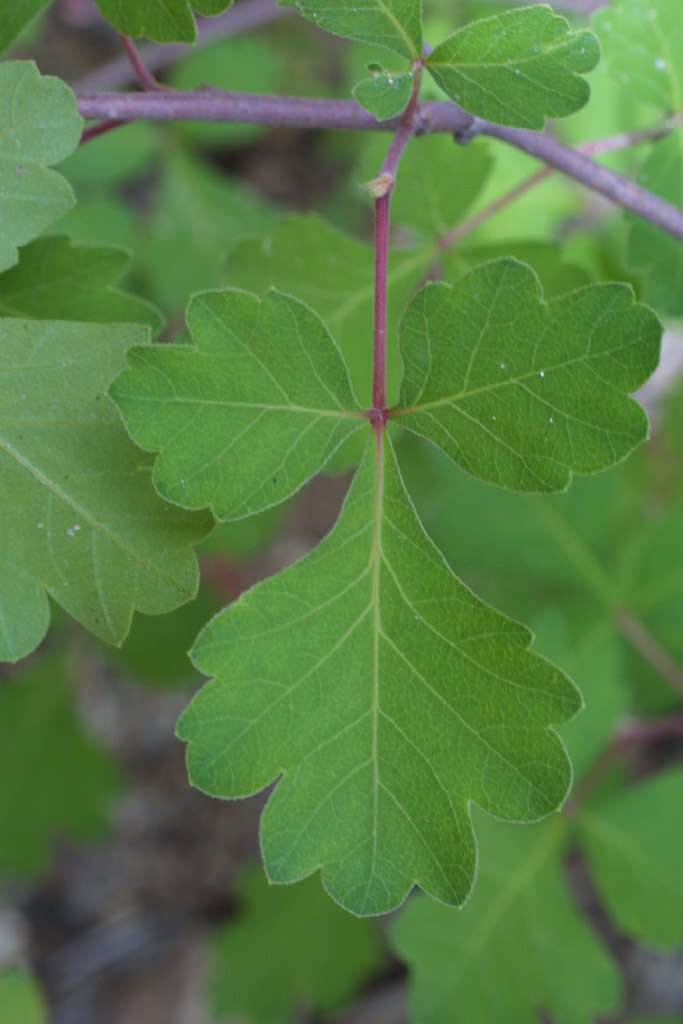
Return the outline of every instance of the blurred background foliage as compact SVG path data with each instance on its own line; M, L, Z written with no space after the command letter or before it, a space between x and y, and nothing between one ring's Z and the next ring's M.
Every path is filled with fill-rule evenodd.
M206 1024L210 1021L479 1022L626 1020L683 1020L683 896L682 742L666 737L616 760L577 826L546 824L520 829L478 816L482 848L490 855L471 904L455 913L420 896L391 922L357 921L331 903L317 877L290 888L268 888L258 858L257 820L264 798L220 805L189 789L173 723L200 681L186 654L200 626L252 583L294 561L316 544L335 520L357 453L353 439L295 502L248 520L221 526L199 548L203 582L197 599L165 617L137 616L121 650L101 646L53 606L53 625L42 649L15 668L0 666L0 1021L4 1024ZM621 722L680 712L680 699L620 626L620 610L634 612L679 663L683 660L683 387L677 382L682 261L671 240L554 174L446 250L437 241L538 170L535 160L481 139L464 148L444 136L411 142L395 193L389 277L391 338L403 305L426 276L457 277L482 260L510 253L534 266L549 297L593 280L625 279L664 316L670 329L662 373L645 397L653 418L652 440L624 464L592 478L576 479L566 494L542 498L503 491L469 478L431 446L397 434L409 489L427 529L457 573L482 597L534 628L536 649L569 670L584 691L587 710L563 732L579 779L589 772ZM144 306L163 340L183 341L186 299L195 291L228 284L263 293L273 284L305 300L325 318L345 353L360 401L368 400L372 306L371 205L360 184L375 175L387 146L387 136L231 125L134 123L89 142L58 167L76 190L78 203L48 234L68 236L73 245L110 244L131 252L120 283L162 311L165 326ZM273 17L257 31L200 44L159 76L178 89L212 85L244 91L345 97L379 54L371 47L346 44L291 16ZM119 56L119 41L88 0L59 0L32 23L10 52L75 85ZM571 145L654 124L658 112L601 66L590 78L592 97L586 109L551 128ZM606 153L598 159L675 200L681 189L680 137ZM466 21L500 11L498 0L426 0L425 36L438 41ZM491 921L490 909L510 898L508 876L519 868L528 898L516 919ZM593 4L567 1L555 7L581 25ZM464 952L476 938L482 963L455 969ZM390 353L389 384L396 394L400 371L396 349ZM112 85L128 85L120 63L111 66ZM530 955L522 978L518 930ZM424 98L441 98L432 82Z

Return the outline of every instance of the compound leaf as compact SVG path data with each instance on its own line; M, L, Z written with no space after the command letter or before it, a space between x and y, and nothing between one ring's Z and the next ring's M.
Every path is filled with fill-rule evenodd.
M134 322L146 324L156 330L161 326L161 317L153 306L116 288L115 284L129 265L129 256L124 250L99 246L73 246L67 237L51 237L36 240L21 249L19 264L0 275L0 317L24 317L45 320L70 320L86 322Z
M214 16L220 13L231 5L232 0L94 0L102 14L123 34L134 37L146 36L158 42L180 42L193 43L197 36L195 21L192 9L201 15Z
M578 111L588 100L591 90L580 74L591 71L599 60L598 40L588 31L573 32L565 18L554 14L549 6L541 5L510 11L471 23L437 46L426 62L426 66L443 90L462 107L474 114L495 122L542 130L546 117L562 117Z
M47 1011L38 986L31 976L25 971L14 968L0 972L0 1019L8 1021L20 1021L24 1024L47 1024Z
M583 812L579 821L579 834L600 893L618 925L632 936L652 945L677 947L683 938L683 883L680 867L683 857L683 822L679 811L683 798L683 770L672 768L650 780L633 787L596 810Z
M243 903L241 916L216 933L212 945L212 969L211 992L215 1016L235 1015L264 1024L297 1020L296 1010L314 1010L325 1015L341 1007L370 976L381 968L384 960L379 934L371 922L359 920L344 912L329 899L316 877L296 886L269 886L260 866L251 868L243 874L239 887Z
M31 240L66 212L74 203L73 193L65 178L47 168L66 158L78 145L82 127L73 92L60 79L41 75L35 65L29 62L8 62L0 65L0 109L4 111L0 131L0 222L3 226L0 241L0 271L12 266L17 260L17 247Z
M182 345L139 348L130 354L130 370L117 380L111 391L135 440L142 448L162 451L154 467L154 481L161 494L184 507L199 508L210 504L219 519L239 519L285 500L317 472L344 440L367 423L357 408L342 357L322 322L307 306L281 293L270 291L263 301L245 292L227 290L199 294L189 304L187 321L196 346Z
M49 843L59 836L92 837L101 834L107 826L107 804L119 793L121 780L113 762L83 731L75 712L68 668L61 660L41 658L3 681L0 687L0 768L4 782L0 792L0 872L12 875L36 874L44 870L49 861ZM24 1022L24 1016L5 1018Z
M593 16L593 24L600 39L610 73L642 101L653 105L664 114L683 111L683 22L679 0L632 0L620 0L619 6L602 9Z
M567 820L555 820L524 828L504 825L477 814L477 832L481 844L480 871L476 890L467 906L459 912L419 896L412 900L391 929L394 946L411 968L411 1000L414 1024L454 1024L461 1021L504 1020L510 1024L534 1024L539 1018L539 1010L545 1010L557 1024L590 1024L599 1015L617 1011L621 997L621 981L615 965L577 910L568 892L562 859L566 844ZM495 965L495 985L491 978L491 965Z
M136 325L106 325L8 319L0 322L3 337L0 439L0 563L4 583L0 591L0 660L16 660L31 651L41 640L49 623L48 593L82 624L108 642L121 643L127 633L134 607L151 615L166 612L192 598L197 586L197 565L191 548L211 526L210 516L192 516L164 505L151 486L149 462L129 441L114 407L104 393L112 378L124 368L127 348L146 339L147 329Z
M427 285L408 306L401 325L401 351L405 370L396 417L399 423L434 442L471 474L511 489L534 491L565 489L573 473L593 473L624 458L648 433L647 419L641 408L628 397L658 365L661 324L649 308L634 303L632 289L622 284L591 285L543 304L538 280L531 269L512 259L502 259L480 266L450 287L441 283Z
M410 59L422 57L422 9L421 0L353 0L353 6L348 6L337 0L279 0L286 5L296 7L297 11L320 27L343 37L384 47Z
M664 314L683 316L683 247L678 240L642 219L629 218L632 222L626 253L627 266L637 274L642 285L644 298ZM638 183L666 199L678 208L683 207L683 131L679 130L657 144L639 172L637 179Z
M199 670L217 677L202 690L180 719L177 735L188 742L188 764L192 783L210 794L236 797L256 792L282 775L262 819L262 849L270 879L290 883L321 869L326 888L344 907L358 914L385 913L400 903L415 882L445 903L463 904L475 879L476 849L468 808L472 801L497 816L519 821L539 819L560 805L570 781L569 765L561 743L548 725L570 718L581 703L572 683L550 664L528 650L531 633L481 602L456 578L425 533L408 497L388 437L385 456L372 438L335 529L309 556L278 576L256 586L218 616L202 631L192 652Z

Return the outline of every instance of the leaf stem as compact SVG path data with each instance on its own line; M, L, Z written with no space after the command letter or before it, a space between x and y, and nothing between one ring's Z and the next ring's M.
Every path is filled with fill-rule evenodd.
M107 121L101 121L95 124L89 126L84 129L80 139L80 145L85 143L109 131L128 123L128 122L120 120L111 120Z
M422 62L416 62L414 69L413 86L410 100L401 117L399 125L382 165L379 176L368 186L375 197L375 270L374 315L373 376L371 422L376 426L385 424L387 416L386 371L387 367L387 292L390 203L399 163L407 145L415 131L416 113L422 76Z
M683 670L661 645L647 628L642 621L627 609L618 609L613 616L618 629L630 644L654 667L665 681L679 694L683 696Z
M118 33L120 39L123 45L132 68L140 84L144 90L152 91L164 89L150 71L149 71L139 53L135 44L131 38L120 33Z

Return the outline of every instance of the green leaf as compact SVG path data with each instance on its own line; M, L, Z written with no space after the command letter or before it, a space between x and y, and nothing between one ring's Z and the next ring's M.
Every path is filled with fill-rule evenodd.
M0 873L20 876L40 873L49 864L51 841L62 836L89 838L103 834L107 825L108 805L119 792L120 776L113 763L84 732L75 711L69 669L64 662L53 657L34 660L28 667L4 678L0 687L0 766L3 782L0 792ZM23 1022L23 1017L4 1018Z
M126 349L146 339L147 329L137 326L85 324L10 319L2 321L0 457L0 565L3 584L0 590L0 660L16 660L29 652L41 641L49 623L48 594L91 631L109 642L120 644L127 633L134 608L149 614L164 613L192 598L197 588L197 566L191 548L212 525L209 516L194 517L165 505L152 490L149 461L129 441L114 408L104 391L124 366Z
M393 72L381 70L373 74L371 78L362 80L353 88L353 94L358 103L365 109L375 114L379 121L387 120L400 114L405 108L410 100L413 84L413 72Z
M633 787L596 810L583 813L579 821L579 834L600 894L618 926L634 937L651 945L677 947L683 938L683 881L680 868L683 858L683 821L678 811L683 803L683 770L672 768L650 780Z
M519 239L476 245L458 244L440 256L444 279L450 280L462 276L482 263L510 256L530 266L538 277L545 297L553 297L589 284L589 275L583 267L567 261L564 246L553 242Z
M47 167L61 161L75 149L79 142L82 126L73 92L59 79L41 75L31 62L8 62L0 65L0 109L6 112L0 125L0 221L2 228L0 239L0 271L13 265L18 259L17 247L31 240L67 211L74 203L73 193L65 179Z
M239 887L243 904L241 915L216 933L212 945L211 997L215 1016L236 1015L261 1024L298 1020L297 1010L313 1010L320 1014L327 1014L344 1005L365 981L382 967L384 959L379 934L371 922L358 920L346 913L329 900L317 879L311 879L299 886L269 886L259 865L244 872Z
M230 284L260 293L271 287L294 294L309 305L325 322L337 342L347 364L354 390L362 407L369 408L371 401L373 333L373 278L374 248L344 234L316 215L285 217L277 222L270 233L258 239L251 239L238 246L228 259L227 276ZM432 257L431 248L429 253L392 251L389 258L388 285L389 316L388 333L389 345L388 394L397 397L400 374L395 341L399 316L416 283L429 267Z
M597 39L588 31L573 32L565 18L554 14L549 6L542 5L508 11L467 25L437 47L428 58L426 66L446 93L467 111L492 121L534 129L543 129L546 117L563 117L575 112L587 103L590 93L589 85L579 75L593 70L600 58Z
M663 113L683 112L683 25L679 0L645 0L645 5L639 0L621 0L618 6L606 8L594 14L593 24L598 35L611 74L640 100L651 104Z
M267 203L236 182L214 172L198 160L178 150L165 163L161 183L149 218L144 224L136 261L151 298L169 315L182 314L192 293L226 283L225 257L243 238L266 231L272 220L273 210Z
M18 265L0 275L0 317L25 317L43 320L74 320L92 322L134 322L146 324L155 330L161 327L161 317L153 306L118 289L114 284L126 270L130 260L125 250L91 246L73 246L67 237L51 237L36 240L22 249Z
M10 1022L21 1022L21 1024L47 1024L47 1011L37 984L27 972L19 969L11 969L0 972L0 1019Z
M35 17L49 4L51 0L10 0L5 6L0 24L0 53L6 50L15 40L31 21Z
M411 968L411 1019L417 1024L449 1024L453 1022L504 1021L508 1024L528 1024L539 1019L541 1009L559 1024L590 1024L599 1015L617 1011L621 1000L621 981L616 967L571 900L567 887L562 859L565 852L568 821L560 819L522 828L502 824L477 814L477 833L482 844L478 885L468 905L460 912L416 896L390 929L395 949Z
M111 392L135 441L145 449L162 451L154 467L154 483L164 497L189 509L211 505L219 519L240 519L283 501L319 470L344 440L367 424L356 405L344 363L324 324L303 303L271 290L263 301L245 292L228 290L195 296L188 309L187 322L196 345L159 346L134 350L130 355L130 370L118 378Z
M643 410L625 395L640 386L657 365L662 325L648 308L634 303L631 288L621 284L589 286L543 304L538 281L532 270L515 260L503 259L479 267L450 288L442 283L427 285L410 304L401 324L401 350L405 371L396 417L399 424L433 441L470 474L512 489L532 491L562 490L574 473L592 473L624 458L649 433Z
M94 0L101 12L121 33L133 37L146 36L158 42L180 42L193 43L196 39L197 33L192 8L201 15L214 16L220 13L231 5L232 0Z
M350 7L340 4L338 0L279 0L287 6L294 6L300 14L313 21L320 27L343 37L384 47L410 59L422 57L422 9L421 0L354 0L354 6Z
M644 220L628 217L632 225L628 242L626 258L627 266L637 274L642 282L644 299L653 305L664 315L683 316L683 247L679 241ZM637 176L638 183L666 199L678 208L683 207L683 131L679 130L656 145Z
M415 882L444 903L463 904L474 880L477 853L468 810L472 801L497 816L519 821L539 819L556 808L565 796L571 775L563 747L548 725L569 719L581 704L574 686L555 668L528 650L530 632L482 603L454 576L418 521L387 437L385 457L370 444L335 528L309 556L279 575L256 586L218 616L201 632L192 654L199 670L218 677L204 688L179 720L178 735L189 743L188 762L192 783L209 793L233 797L255 792L282 776L263 814L261 840L268 877L278 882L296 881L321 868L326 889L346 908L358 914L384 913L399 905Z

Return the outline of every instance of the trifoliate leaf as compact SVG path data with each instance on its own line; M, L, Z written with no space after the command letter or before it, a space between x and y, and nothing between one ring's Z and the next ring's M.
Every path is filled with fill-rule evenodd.
M559 806L570 782L569 766L561 742L548 726L570 718L580 705L574 686L554 667L528 650L530 632L479 601L452 573L423 530L404 487L389 438L376 447L372 437L336 527L310 555L286 571L254 587L212 621L200 635L192 653L198 669L217 678L202 690L180 719L177 734L188 743L190 780L207 793L233 797L255 792L281 777L262 817L262 848L269 878L282 883L298 880L321 868L326 889L346 908L358 914L384 913L399 905L415 882L445 903L462 904L469 894L475 875L476 849L468 808L472 802L500 817L521 821L538 819Z
M0 872L13 875L34 874L44 870L49 860L49 845L54 839L64 836L89 838L101 834L107 825L108 804L118 793L120 780L117 768L84 732L75 711L68 667L56 658L42 658L4 679L0 685L0 765L3 781L0 791ZM23 1021L23 1017L1 1019Z
M160 346L135 350L130 354L131 369L120 377L111 390L134 439L142 448L161 451L154 468L154 482L162 495L188 509L211 505L219 519L239 519L283 501L319 470L344 440L368 423L357 408L342 357L322 322L305 304L272 290L263 301L245 292L227 290L200 294L189 305L187 321L196 345Z
M663 314L674 316L683 315L683 247L679 241L643 219L629 218L632 222L626 256L627 266L639 276L643 289L643 297ZM637 176L638 183L666 199L678 208L683 207L683 130L679 130L656 145Z
M146 324L156 330L161 326L161 317L153 306L118 289L115 284L128 267L129 257L125 250L92 246L73 246L67 237L51 237L37 240L22 248L18 265L0 275L0 317L25 317L43 320L68 320L94 322L134 322Z
M31 240L67 211L74 203L73 192L64 178L47 168L68 156L79 143L82 126L73 92L60 79L40 75L35 65L29 62L8 62L0 65L0 108L5 112L0 126L0 222L3 226L0 241L0 271L17 262L17 247Z
M680 868L683 858L683 822L679 813L683 800L683 770L674 768L628 790L596 810L584 811L579 822L579 833L598 889L616 923L630 935L651 945L674 947L680 945L683 935L683 881Z
M211 997L215 1016L237 1015L257 1024L299 1020L296 1010L312 1010L325 1015L342 1006L366 980L382 967L384 958L378 933L371 922L359 920L344 912L329 899L316 877L296 886L269 886L260 867L245 871L239 887L243 901L241 915L216 933L212 945Z
M662 325L648 308L634 303L632 289L621 284L589 286L543 304L536 274L515 260L503 259L479 267L450 288L442 283L427 285L408 306L401 325L401 349L405 370L396 422L433 441L471 474L511 489L534 491L565 489L573 473L593 473L624 458L649 432L643 409L628 397L657 366Z
M382 70L373 74L372 78L364 79L353 88L353 94L358 103L365 109L375 114L379 121L387 120L401 113L409 102L413 85L413 72L391 72Z
M347 6L336 0L279 0L286 5L296 7L297 11L320 27L343 37L384 47L410 59L422 57L422 9L421 0L353 0L353 6Z
M261 293L271 286L298 296L322 317L337 342L347 364L354 390L363 408L371 405L374 289L373 285L374 248L343 233L315 215L285 217L279 221L270 233L258 239L248 240L237 247L228 259L227 278L230 284ZM393 399L397 396L400 370L395 341L399 316L413 289L432 261L432 251L390 252L388 274L389 338L388 393Z
M47 1011L38 986L27 972L17 969L9 969L0 973L0 1019L9 1022L21 1022L21 1024L47 1024Z
M37 14L47 6L50 0L11 0L5 6L0 24L0 53L9 47Z
M232 0L94 0L102 13L122 34L134 37L146 36L158 42L179 42L194 43L197 34L192 8L200 15L214 16L220 13L231 5Z
M31 651L41 640L49 623L48 594L91 631L111 643L121 643L127 633L134 608L149 614L164 613L192 598L197 586L197 566L191 548L212 525L209 516L192 516L165 505L151 487L150 461L131 444L105 389L125 365L125 350L146 338L147 329L130 325L102 325L8 319L0 322L2 338L0 405L3 414L0 429L0 579L0 659L14 661Z
M542 5L508 11L467 25L437 47L427 59L426 66L443 90L462 107L474 114L495 122L542 130L546 118L567 116L585 106L590 94L589 86L580 75L592 70L600 59L597 39L588 31L573 32L565 18L554 14L550 6Z
M650 103L664 114L683 110L683 22L679 0L619 0L618 4L597 12L593 18L593 25L600 39L610 73L631 91L636 91L638 100Z

